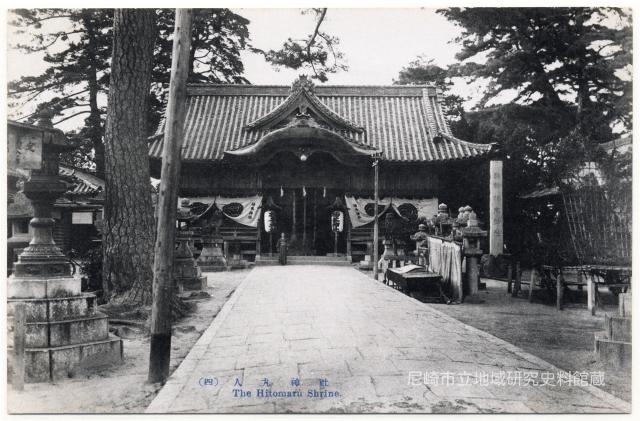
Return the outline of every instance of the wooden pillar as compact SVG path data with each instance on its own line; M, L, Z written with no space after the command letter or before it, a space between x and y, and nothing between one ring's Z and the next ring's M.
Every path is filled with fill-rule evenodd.
M302 239L303 247L303 253L307 255L307 232L306 228L307 220L307 198L303 191L303 235Z
M535 268L531 269L529 285L528 297L528 301L531 302L533 301L533 291L535 287L535 284L537 280L537 272Z
M516 298L521 289L521 277L520 262L518 261L515 266L515 283L512 292L512 296Z
M345 210L344 222L346 226L347 230L347 237L346 252L347 258L351 263L352 259L352 255L351 234L351 225L349 215L347 210Z
M490 217L489 225L490 229L489 250L490 255L497 256L503 253L504 246L503 233L503 162L500 160L490 160Z
M314 207L313 214L313 249L316 250L317 234L317 189L313 189L313 209Z
M563 305L564 283L564 278L561 270L556 280L557 291L556 304L557 310L561 310L563 309Z
M378 248L379 226L378 208L379 200L379 160L377 156L373 162L374 168L374 224L373 255L373 278L378 281L378 264L379 252Z
M175 225L177 209L177 200L184 121L186 110L186 83L189 70L189 57L193 11L189 9L176 9L171 73L166 114L166 120L163 146L160 191L157 212L158 218L154 260L153 297L150 328L150 354L148 379L149 383L164 382L169 374L171 347L171 315L173 284L173 259L175 239Z
M263 229L263 218L259 218L257 226L257 230L256 251L256 259L260 258L261 252L262 231Z
M225 240L224 242L223 240L223 254L226 259L230 259L229 252L229 242Z
M596 314L596 290L595 288L596 284L595 279L595 275L591 274L587 280L587 285L588 309L592 316Z
M294 242L297 238L296 231L296 198L295 189L292 189L292 229L290 239L290 244Z

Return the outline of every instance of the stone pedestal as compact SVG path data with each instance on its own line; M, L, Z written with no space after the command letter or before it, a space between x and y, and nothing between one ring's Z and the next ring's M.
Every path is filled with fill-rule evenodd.
M482 255L482 251L477 249L471 249L469 250L465 250L464 254L466 259L466 284L463 289L465 294L465 302L482 302L478 296L480 280L480 268L479 261Z
M631 367L632 355L631 328L631 293L621 293L619 296L619 315L615 316L609 316L605 315L605 332L595 335L595 352L598 360L602 361L609 365L616 367L628 368Z
M194 258L189 245L193 231L178 230L176 234L176 239L178 246L174 254L174 266L173 264L174 277L178 291L182 292L185 290L201 290L207 286L206 277L202 276L201 271Z
M221 235L216 235L204 240L204 247L197 261L197 264L203 272L208 272L227 271L227 262L221 247L223 243L223 239Z
M29 224L33 230L32 240L19 256L13 273L8 280L8 309L11 314L17 304L24 303L26 318L25 354L25 382L42 382L71 377L83 369L123 361L122 340L109 334L107 316L97 311L97 299L93 293L81 293L81 280L73 275L68 260L55 244L52 235L53 221L51 214L52 205L58 197L66 191L66 185L57 179L57 156L48 156L45 144L45 157L42 170L34 171L23 189L25 196L30 199L34 209L34 217ZM8 364L12 365L11 352Z

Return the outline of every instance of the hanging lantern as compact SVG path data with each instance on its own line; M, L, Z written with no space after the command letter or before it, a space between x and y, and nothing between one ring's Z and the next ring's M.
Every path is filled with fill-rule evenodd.
M334 232L342 232L344 228L344 213L341 211L336 210L332 212L331 216L332 230Z
M264 214L264 224L265 230L267 233L271 233L275 231L276 227L276 215L274 211L272 210L267 210Z

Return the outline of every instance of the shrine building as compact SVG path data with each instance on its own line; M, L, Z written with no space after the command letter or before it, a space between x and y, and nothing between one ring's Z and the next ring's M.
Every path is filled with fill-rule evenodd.
M489 221L489 162L494 154L491 145L468 142L454 137L443 115L442 94L436 87L424 85L360 86L316 86L303 75L290 86L188 84L179 195L183 204L202 214L199 223L207 225L207 210L214 206L225 215L220 231L224 238L226 248L251 260L254 256L271 251L280 233L285 233L291 242L291 254L323 255L334 251L331 212L340 207L344 212L344 228L338 237L338 251L349 258L361 256L373 238L374 158L379 157L379 190L381 210L405 215L411 218L422 216L430 218L436 214L438 203L447 203L455 216L459 206L472 205L483 220ZM150 142L151 175L160 178L163 128L162 122ZM272 236L265 232L264 213L272 209L276 222Z

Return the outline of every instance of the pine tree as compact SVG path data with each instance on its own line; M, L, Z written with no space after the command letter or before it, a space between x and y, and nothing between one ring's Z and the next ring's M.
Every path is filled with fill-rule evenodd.
M438 11L449 20L462 27L462 35L456 40L463 48L456 56L460 63L449 68L448 75L463 77L471 82L479 80L489 82L477 111L468 116L472 126L467 132L478 140L497 142L503 147L505 154L513 159L527 186L533 181L548 184L558 183L582 162L591 159L597 152L597 144L609 140L616 136L612 129L615 125L631 129L631 17L629 11L613 8L452 8ZM491 100L499 102L506 94L515 96L507 104L488 106Z
M40 110L46 108L56 117L56 124L81 115L88 115L80 129L67 133L78 148L73 152L62 157L68 164L94 169L100 175L104 174L104 146L102 142L106 110L105 99L108 87L113 38L112 33L113 9L14 9L12 23L18 34L31 35L30 41L14 46L27 53L44 52L44 59L49 65L41 75L24 77L9 84L10 105L16 117L34 121ZM194 39L192 50L192 73L189 82L222 82L249 83L243 76L244 67L240 59L240 51L246 48L249 37L247 26L249 21L227 9L197 9L193 27ZM169 9L156 10L158 39L154 54L154 64L152 76L152 95L148 102L149 111L146 126L147 133L154 130L161 116L164 94L169 81L174 11ZM36 103L36 112L26 115L18 109ZM49 24L56 21L55 30Z
M105 195L103 241L103 290L127 304L149 304L151 300L152 273L155 224L152 205L145 113L139 110L146 110L150 89L154 47L157 32L155 24L156 14L153 9L116 9L114 13L114 37L105 132Z

